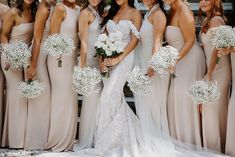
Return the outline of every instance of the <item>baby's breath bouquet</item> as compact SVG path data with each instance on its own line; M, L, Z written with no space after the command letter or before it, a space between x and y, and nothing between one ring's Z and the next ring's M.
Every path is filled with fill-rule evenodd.
M161 78L165 78L168 74L169 76L169 67L171 66L175 66L177 62L179 53L177 49L171 46L167 46L163 47L160 47L157 53L153 55L152 59L150 61L149 66L153 68L159 75ZM175 77L174 73L173 76Z
M208 32L211 42L213 48L218 50L222 48L227 48L234 47L235 45L235 33L231 26L221 25L223 26L214 27L210 29L209 30ZM217 60L217 63L219 63L219 57Z
M18 42L14 42L7 44L2 44L2 57L5 58L6 62L6 66L5 68L6 72L10 67L13 69L19 70L25 68L29 65L29 60L31 56L31 52L28 49L28 47L25 43L21 42L16 41Z
M40 82L37 80L31 80L24 82L20 82L18 88L19 93L23 96L30 99L36 98L40 96L45 90L45 83L41 82Z
M151 90L150 91L150 87L151 79L137 66L135 66L131 73L128 75L128 79L127 82L129 87L132 92L138 95L148 95Z
M76 92L82 95L88 96L93 94L99 92L100 89L96 89L97 84L102 81L100 72L96 68L84 67L86 68L81 68L77 66L75 67L74 68L74 72L72 78L73 78L72 82L73 84L73 88L75 91Z
M62 57L67 55L71 55L75 49L73 40L65 35L59 34L55 33L57 34L50 35L45 41L43 47L43 52L50 55L51 56L55 56L57 58L58 62L58 67L62 67Z
M217 100L220 94L219 90L217 86L217 82L215 81L208 81L203 80L199 81L196 81L190 88L187 92L188 96L190 96L195 104L197 105L200 104L212 103L216 100Z

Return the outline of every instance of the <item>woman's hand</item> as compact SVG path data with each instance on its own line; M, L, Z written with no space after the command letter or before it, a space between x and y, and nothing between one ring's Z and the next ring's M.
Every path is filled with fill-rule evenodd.
M212 78L211 74L207 73L204 78L204 80L209 81L213 80L212 79Z
M102 73L108 72L109 68L106 66L105 66L104 62L100 62L99 64L99 68Z
M234 51L234 50L233 46L232 48L224 48L220 49L217 53L217 56L220 57L222 55L227 55L233 51Z
M152 69L154 68L148 67L147 72L147 76L150 78L154 77L155 71Z
M27 69L26 72L26 76L27 80L32 80L36 75L36 66L35 66L31 64Z
M114 58L112 58L104 59L104 65L107 67L111 67L116 65L122 60L118 57Z

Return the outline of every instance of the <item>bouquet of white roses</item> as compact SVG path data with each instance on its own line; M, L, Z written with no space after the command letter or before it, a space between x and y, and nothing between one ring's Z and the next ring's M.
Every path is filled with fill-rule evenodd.
M188 96L190 96L191 97L195 105L202 104L211 103L218 99L218 98L220 94L219 90L217 86L217 82L213 81L207 81L201 80L203 81L196 81L195 84L193 84L187 92Z
M118 31L111 33L107 36L105 33L98 36L98 40L95 43L96 54L95 57L98 56L102 57L103 58L114 58L118 56L123 52L122 39L123 37L122 32ZM103 73L102 75L108 77L108 71L107 73Z
M223 26L214 27L209 30L208 33L211 41L212 47L218 50L222 48L227 48L234 47L235 45L235 33L231 26L221 25ZM217 60L217 63L219 63L219 57Z
M21 42L11 42L13 43L6 44L2 44L2 48L3 52L2 53L2 57L6 59L6 65L5 70L7 71L9 68L10 67L14 69L21 69L26 68L29 64L29 60L31 56L31 52L28 50L28 46L25 43Z
M73 40L70 38L64 35L60 34L52 34L54 35L50 35L45 41L43 47L43 53L48 54L52 56L53 56L57 57L58 63L58 67L62 67L62 57L67 55L71 55L75 49Z
M82 95L88 96L98 92L101 89L95 89L97 84L102 81L100 72L95 68L85 67L86 68L81 68L77 66L78 67L74 67L74 72L72 78L73 88L75 91L76 92Z
M150 88L151 79L147 76L146 75L140 68L136 66L129 75L128 78L127 82L129 87L132 92L138 95L146 95L151 91Z
M157 53L153 55L152 59L150 61L149 66L153 68L159 75L161 78L165 78L169 73L168 67L169 68L171 66L175 66L177 62L179 53L177 49L173 47L169 46L164 46L166 47L160 47ZM173 76L174 77L175 77L174 73Z
M18 90L23 97L24 95L24 97L32 99L40 96L45 90L45 83L41 82L40 82L37 80L30 80L26 82L20 82L18 88Z

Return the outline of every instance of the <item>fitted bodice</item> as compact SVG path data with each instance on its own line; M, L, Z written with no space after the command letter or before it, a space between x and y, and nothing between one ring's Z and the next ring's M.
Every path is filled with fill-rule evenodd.
M107 28L108 33L116 32L118 31L122 32L123 38L122 37L123 48L130 42L132 34L134 34L138 39L140 38L140 34L135 26L132 22L133 21L127 20L121 20L117 23L116 24L113 20L109 20L106 25L106 30Z
M44 41L48 36L50 33L50 21L51 17L54 7L52 7L48 10L50 10L49 15L46 21L45 27L43 32L43 36L42 40Z
M65 7L66 11L66 16L62 23L61 22L60 33L65 35L73 39L76 46L78 42L78 34L77 36L78 31L77 27L78 23L78 17L80 13L80 9L79 8L75 9L70 8L63 4L61 4Z
M138 52L140 57L139 58L141 66L144 71L147 71L148 63L150 62L148 62L151 58L152 57L153 43L154 38L153 33L153 26L149 21L148 17L150 16L152 12L158 8L158 5L155 5L151 10L146 13L140 30L140 34L141 38L138 48L140 50L137 50L142 52Z
M25 43L29 46L31 43L33 35L33 27L34 23L23 23L13 27L11 33L10 38L10 42L20 41Z
M170 45L178 49L179 50L183 47L185 42L184 43L184 38L182 33L179 27L175 26L167 26L166 29L165 36L168 43Z
M89 6L88 7L95 17L94 21L93 22L89 24L88 28L87 49L88 49L87 51L87 55L86 59L87 57L86 65L92 67L98 67L98 57L94 57L96 53L95 47L94 45L97 40L98 36L100 33L100 23L101 19L99 15L95 10L93 7Z

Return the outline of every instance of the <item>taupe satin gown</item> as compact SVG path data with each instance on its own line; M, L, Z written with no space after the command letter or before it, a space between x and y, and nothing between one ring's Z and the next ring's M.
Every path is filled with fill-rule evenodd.
M232 92L231 97L229 102L228 111L227 127L226 144L226 154L230 155L231 157L235 157L235 148L234 150L235 142L235 121L234 123L235 117L235 55L234 53L229 57L231 58L232 74Z
M50 23L50 18L52 11L53 8L51 8L50 14L46 22L40 49L37 65L37 71L35 79L45 83L46 88L44 92L40 97L33 99L29 99L28 102L28 112L27 125L27 129L24 149L42 149L44 148L48 138L49 133L50 121L51 98L50 84L50 80L48 72L47 63L47 56L43 51L43 45L45 40L48 36L49 35Z
M224 151L226 137L227 115L228 106L229 100L229 92L231 77L231 65L230 61L229 56L223 56L220 60L219 64L217 64L213 72L212 76L212 80L216 80L218 84L218 87L220 92L220 96L218 100L214 103L206 104L203 105L202 112L202 121L203 139L204 147L205 147L218 151ZM201 36L201 40L203 44L204 51L206 58L207 68L209 68L209 66L213 50L210 39L208 34L202 33ZM219 17L213 17L216 18L222 19Z
M2 131L3 127L4 115L5 114L4 111L5 106L4 103L4 85L5 83L4 78L5 80L1 65L0 66L0 142L1 144ZM1 35L2 24L3 18L4 16L9 9L9 7L5 5L1 4L0 5L0 37ZM1 57L1 51L0 53L0 59Z
M101 93L101 91L98 92L91 96L83 96L82 106L80 119L79 128L79 143L74 148L75 151L82 149L89 148L91 148L93 144L94 140L95 129L96 121L96 116L98 103ZM86 62L86 66L99 69L98 60L99 62L98 57L94 57L96 53L96 51L94 45L97 39L100 32L100 22L99 24L100 19L99 14L92 8L88 7L91 11L94 14L95 18L93 22L89 24L88 32L87 53ZM102 83L101 83L97 85L97 89L98 88L102 89Z
M46 145L46 149L51 149L56 152L62 151L66 151L72 149L75 139L76 132L77 128L77 119L78 105L77 94L73 91L72 86L72 76L74 67L77 62L77 54L78 36L77 25L78 21L79 9L72 9L68 7L63 4L58 4L64 6L66 10L66 16L63 21L60 28L60 33L66 35L74 40L74 44L76 48L73 54L69 56L62 57L62 67L58 67L58 60L52 56L48 56L47 62L49 75L51 82L51 118L49 135L48 142Z
M24 81L24 71L22 70L14 70L10 67L8 71L3 70L6 80L6 111L5 115L3 132L2 139L2 145L3 147L8 146L11 148L23 148L25 139L27 115L27 99L19 94L17 89L20 81ZM12 32L11 30L10 42L20 41L25 43L30 46L33 34L33 23L23 23L21 24L13 27ZM5 59L1 57L1 66L5 68Z
M199 114L197 106L193 104L193 102L186 92L190 87L196 80L201 80L205 75L205 57L201 48L196 41L192 47L184 58L177 63L175 71L176 78L171 80L170 88L169 90L167 106L168 108L168 115L169 127L171 136L180 141L191 144L194 144L201 147L201 141L199 119ZM184 40L183 35L179 27L173 26L167 26L166 31L166 39L168 44L180 50L184 44Z

